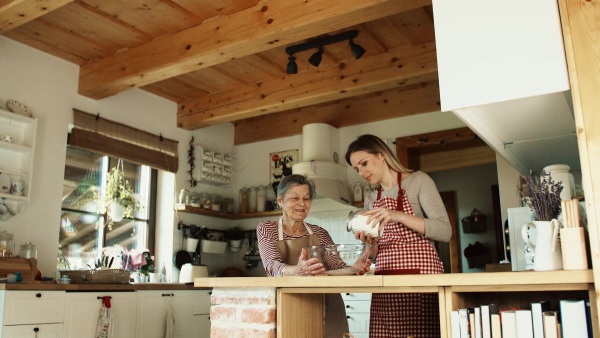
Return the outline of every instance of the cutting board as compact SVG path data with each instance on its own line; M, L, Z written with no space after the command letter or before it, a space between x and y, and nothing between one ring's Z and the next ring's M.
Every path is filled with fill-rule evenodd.
M22 273L23 282L30 282L34 280L35 275L37 271L37 259L32 258L28 259L24 258L12 258L0 257L0 278L4 278L9 274L13 274L18 271Z

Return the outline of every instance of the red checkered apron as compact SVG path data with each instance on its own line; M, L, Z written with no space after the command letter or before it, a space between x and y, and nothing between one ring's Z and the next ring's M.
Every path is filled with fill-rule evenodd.
M416 293L382 294L377 293L372 295L370 318L369 338L409 337L421 338L425 337L439 338L439 306L437 293ZM385 226L379 242L379 249L376 261L375 274L438 274L444 272L442 263L435 249L424 236L399 223L389 221ZM373 208L383 207L388 209L402 211L408 214L415 215L403 190L399 189L399 194L397 199L386 197L381 198L381 189L379 189L377 199L373 204Z

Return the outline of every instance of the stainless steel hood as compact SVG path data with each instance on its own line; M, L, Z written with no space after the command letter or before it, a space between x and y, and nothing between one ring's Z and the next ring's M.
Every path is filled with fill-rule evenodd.
M339 158L338 154L339 144L339 130L329 125L320 123L304 125L303 130L303 135L302 162L292 165L292 173L303 175L313 180L316 186L316 197L313 201L310 211L326 211L348 209L355 208L351 205L350 192L346 177L346 169L343 165L336 163Z

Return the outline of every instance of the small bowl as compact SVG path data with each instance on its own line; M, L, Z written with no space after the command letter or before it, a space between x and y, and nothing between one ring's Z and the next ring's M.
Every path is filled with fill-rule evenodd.
M371 246L367 244L334 244L332 245L328 245L310 246L306 248L308 258L317 258L324 266L328 275L335 276L345 276L354 275L358 272L359 268L358 266L362 267L362 262L365 262L369 257L370 250ZM353 267L356 263L357 267Z

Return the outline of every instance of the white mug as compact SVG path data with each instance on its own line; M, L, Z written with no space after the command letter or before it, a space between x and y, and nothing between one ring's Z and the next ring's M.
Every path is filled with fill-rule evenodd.
M11 185L11 193L14 195L24 195L24 186L22 181L13 181Z

